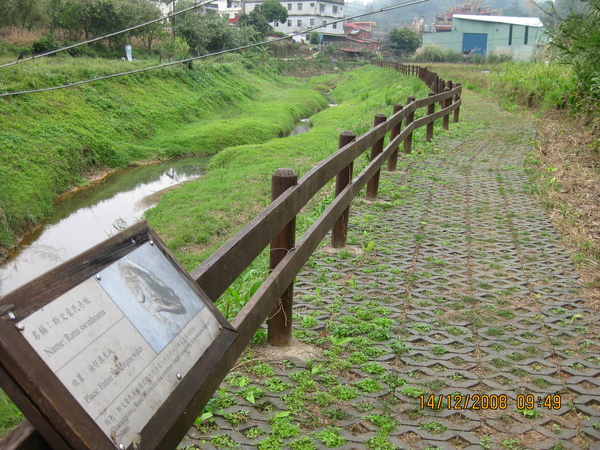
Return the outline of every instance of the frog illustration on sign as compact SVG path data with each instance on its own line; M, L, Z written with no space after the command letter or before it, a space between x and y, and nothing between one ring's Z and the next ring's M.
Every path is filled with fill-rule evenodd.
M138 302L154 317L167 325L174 325L169 316L161 313L167 313L177 315L182 315L187 312L179 297L175 294L176 293L154 274L138 264L130 260L125 259L118 262L119 271L123 280Z

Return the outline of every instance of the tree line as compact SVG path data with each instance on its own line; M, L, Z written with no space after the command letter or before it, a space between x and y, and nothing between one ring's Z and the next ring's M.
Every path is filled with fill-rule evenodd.
M157 19L162 16L159 2L151 2L147 0L0 0L0 28L13 28L30 31L41 30L47 35L33 44L33 52L40 53L58 48L58 37L67 42L76 42L99 37ZM264 38L272 29L269 23L275 20L283 21L287 20L287 9L275 0L268 0L251 12L240 17L240 27L230 27L228 19L216 14L210 14L202 7L176 16L170 19L145 26L107 39L106 45L114 49L121 48L133 38L137 38L149 53L154 50L169 58L177 54L190 54L197 55L245 45ZM176 3L176 10L182 10L196 4L199 0L181 0Z

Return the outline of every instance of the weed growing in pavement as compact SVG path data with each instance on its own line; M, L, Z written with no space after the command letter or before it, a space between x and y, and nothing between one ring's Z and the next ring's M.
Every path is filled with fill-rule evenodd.
M212 438L210 442L214 447L218 449L225 448L231 449L232 448L236 448L240 447L240 444L237 444L230 436L226 435L219 435Z
M420 397L420 396L425 394L425 390L421 388L412 386L407 386L401 390L401 393L406 396L415 399Z
M321 441L326 447L331 448L338 447L344 444L347 441L339 434L340 428L338 427L333 427L329 426L331 427L327 427L321 431L314 433L313 432L313 436Z
M448 427L439 422L435 421L432 422L419 424L419 428L428 431L433 434L437 435L443 433L448 430Z

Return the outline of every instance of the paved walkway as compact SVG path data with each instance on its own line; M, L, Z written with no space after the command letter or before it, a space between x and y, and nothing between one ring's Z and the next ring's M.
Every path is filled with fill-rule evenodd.
M214 401L217 412L213 424L191 432L185 444L209 448L309 449L314 448L372 449L415 448L600 448L600 367L598 314L586 308L585 301L578 297L579 280L575 269L539 202L526 192L530 181L524 171L524 159L535 133L527 121L488 104L486 109L477 95L465 93L464 122L439 139L432 154L409 160L398 173L383 175L381 200L376 203L356 202L351 211L350 247L339 252L323 246L309 263L296 284L295 335L299 342L292 355L279 356L257 346L228 377Z

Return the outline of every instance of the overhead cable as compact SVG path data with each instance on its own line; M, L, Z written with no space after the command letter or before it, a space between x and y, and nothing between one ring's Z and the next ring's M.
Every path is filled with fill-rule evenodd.
M211 57L255 47L283 40L286 40L292 37L305 34L314 31L332 24L342 22L364 16L389 11L395 9L429 1L430 0L414 0L400 4L388 7L378 10L352 16L332 21L324 25L310 27L302 31L294 33L278 38L219 51L208 54L167 63L156 66L149 67L126 72L117 73L64 85L47 88L25 91L13 92L0 94L0 98L4 97L57 90L81 85L93 82L122 76L135 74L166 67Z

